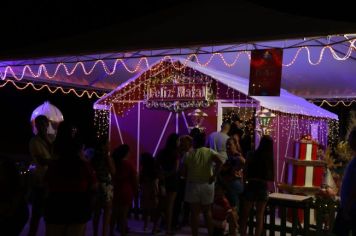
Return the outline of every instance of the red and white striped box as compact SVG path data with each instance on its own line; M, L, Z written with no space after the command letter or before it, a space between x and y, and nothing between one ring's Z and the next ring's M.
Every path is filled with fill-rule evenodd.
M320 187L322 183L322 178L324 170L324 167L318 166L313 165L313 161L317 160L318 143L313 140L309 139L302 138L301 140L295 142L294 151L294 159L297 161L288 164L288 174L287 183L291 185L297 186L310 187ZM303 161L303 165L298 164L298 160ZM310 165L308 165L307 161L310 161Z

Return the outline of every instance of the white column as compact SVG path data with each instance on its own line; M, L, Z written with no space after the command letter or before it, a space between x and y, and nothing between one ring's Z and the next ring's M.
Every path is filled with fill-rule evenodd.
M308 187L313 187L313 166L306 166L305 182L305 186ZM311 159L312 153L312 149L313 145L311 144L307 144L306 153L306 160L308 161L312 161Z
M140 118L141 110L140 112L141 108L141 102L138 102L138 110L137 127L137 158L136 165L137 171L139 171L140 159Z
M180 133L179 132L179 113L176 113L176 134Z

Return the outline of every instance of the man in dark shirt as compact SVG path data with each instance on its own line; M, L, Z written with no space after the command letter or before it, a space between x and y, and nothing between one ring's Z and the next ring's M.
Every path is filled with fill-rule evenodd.
M43 115L38 115L35 120L35 125L37 130L37 134L31 138L29 145L29 150L35 166L34 170L32 172L32 187L31 185L32 210L30 223L30 227L28 236L36 236L40 220L44 213L44 205L46 193L46 189L44 181L44 177L48 168L48 164L52 161L52 149L50 140L48 135L49 121L47 117Z

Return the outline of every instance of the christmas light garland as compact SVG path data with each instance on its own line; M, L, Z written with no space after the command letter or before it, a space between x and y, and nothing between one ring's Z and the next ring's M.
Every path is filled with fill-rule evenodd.
M30 82L26 83L22 87L18 85L12 80L6 80L4 83L0 84L0 88L2 88L9 84L11 84L18 90L24 90L29 87L32 87L35 91L39 91L45 89L46 89L51 93L53 94L57 92L61 92L64 94L69 94L71 93L75 95L80 98L86 95L89 98L93 98L91 97L96 96L98 98L100 98L106 95L106 93L104 93L100 95L96 92L94 91L89 92L88 90L84 90L79 92L74 89L75 88L70 88L66 90L62 87L60 86L53 88L47 85L39 85L37 88L34 83Z
M6 66L4 70L0 75L0 78L3 80L10 76L17 80L22 80L25 76L27 71L33 78L38 78L43 75L50 79L55 78L61 68L63 68L67 76L71 76L80 68L85 75L91 75L98 65L100 65L107 75L114 75L120 63L127 72L131 73L135 73L142 69L149 69L150 65L148 61L148 57L141 57L132 70L126 63L123 58L111 59L101 59L95 60L94 65L86 67L83 61L76 62L71 70L66 64L72 64L75 62L65 63L62 62L57 64L53 74L49 74L46 64L40 64L36 73L29 64L23 66L22 70L19 74L15 73L14 68L20 66ZM343 61L347 59L351 56L353 50L356 50L355 43L356 39L347 41L350 43L346 54L340 57L335 50L329 45L324 46L321 50L318 59L314 62L312 61L309 47L305 46L299 47L292 60L288 63L283 64L283 66L288 67L294 64L302 50L306 50L309 64L314 65L320 64L323 59L326 48L330 51L335 60ZM219 52L212 53L208 60L206 62L202 62L199 58L197 53L189 54L185 59L184 63L180 66L174 66L176 70L180 70L184 69L188 62L193 60L201 66L206 67L210 64L215 57L219 57L226 67L233 67L237 62L241 54L245 54L250 60L250 52L247 50L237 52L232 62L228 62L224 57L223 53ZM173 57L168 55L163 57L159 60L159 64L163 64L166 60L174 61ZM105 61L105 60L115 60L111 70ZM144 64L146 68L142 68L142 64Z
M326 100L322 100L321 104L319 105L320 107L324 105L325 104L331 107L334 107L340 105L338 104L343 104L344 106L349 107L354 103L356 103L356 100L347 100L343 101L345 100L340 100L338 101L334 104L333 104ZM348 101L348 105L347 103Z

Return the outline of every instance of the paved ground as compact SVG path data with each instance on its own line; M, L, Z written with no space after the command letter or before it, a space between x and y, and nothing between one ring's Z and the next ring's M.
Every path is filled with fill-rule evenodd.
M147 231L143 231L143 222L139 220L129 219L129 223L130 231L129 236L138 236L151 235L152 224L150 224ZM187 226L176 232L175 236L189 236L191 235L191 231L189 226ZM45 224L43 220L42 220L40 224L39 230L37 236L45 236ZM92 236L93 232L92 221L89 221L87 224L86 236ZM20 236L27 236L29 228L29 224L27 223L22 232ZM207 236L207 230L204 228L200 228L200 236ZM102 226L101 221L99 227L99 232L101 232ZM157 236L165 235L164 232L156 235L159 235ZM279 224L279 220L277 217L276 222L276 224ZM275 236L279 236L279 232L276 232ZM287 225L289 226L291 225L288 221ZM119 234L117 231L116 234L118 236ZM269 235L268 231L267 230L267 235Z
M152 225L149 225L148 231L143 231L143 222L138 220L130 219L129 222L130 231L129 235L131 236L135 236L152 235L151 233ZM186 236L191 235L189 227L185 227L174 234L177 236ZM43 220L42 220L40 224L40 227L37 235L40 236L44 236L45 234L45 224ZM86 235L88 236L92 236L93 234L93 230L92 223L91 221L87 223L87 228ZM27 236L27 235L29 228L29 224L26 224L26 225L23 231L20 236ZM202 228L200 230L202 236L206 236L208 235L206 229ZM166 235L163 233L159 233L161 234L156 234L159 235ZM101 223L100 226L99 230L101 230ZM116 233L117 236L120 233Z

